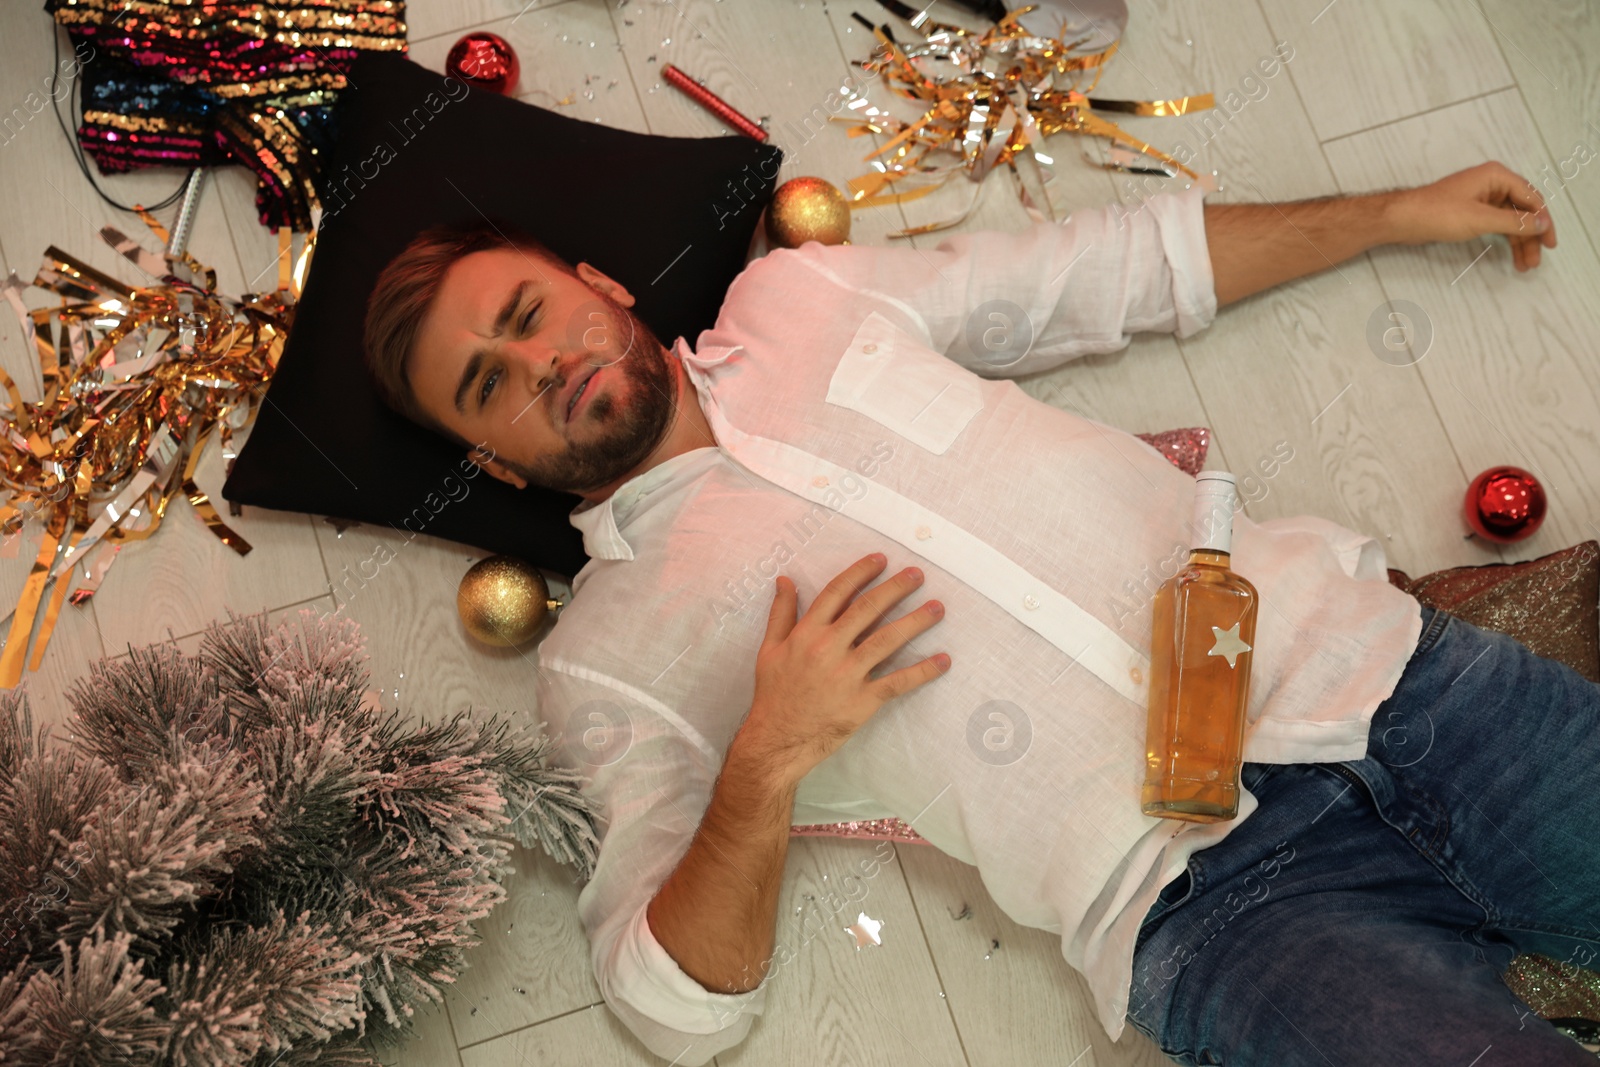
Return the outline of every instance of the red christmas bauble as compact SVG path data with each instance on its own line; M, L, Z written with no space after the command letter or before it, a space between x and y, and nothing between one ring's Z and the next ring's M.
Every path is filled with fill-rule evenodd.
M504 38L490 32L474 32L466 35L456 42L448 54L446 64L449 73L473 87L509 96L515 93L521 68L516 53Z
M1470 484L1464 503L1465 519L1475 534L1497 543L1510 543L1531 536L1544 521L1547 503L1543 487L1533 475L1517 467L1499 466L1483 471Z

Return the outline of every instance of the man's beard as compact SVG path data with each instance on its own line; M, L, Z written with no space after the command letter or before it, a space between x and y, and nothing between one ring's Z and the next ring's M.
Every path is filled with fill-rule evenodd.
M525 466L502 455L505 466L532 484L563 492L580 493L610 485L639 465L661 441L671 423L677 400L677 383L661 341L629 310L597 290L596 297L604 303L617 348L598 352L573 370L579 378L597 364L612 376L611 391L591 397L585 394L583 418L598 423L602 433L594 440L574 441L563 451ZM559 396L571 380L559 379L550 386Z

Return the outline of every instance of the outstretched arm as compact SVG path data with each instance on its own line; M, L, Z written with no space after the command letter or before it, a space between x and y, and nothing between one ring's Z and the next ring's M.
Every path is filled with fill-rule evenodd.
M1542 197L1532 184L1495 161L1452 174L1428 185L1383 193L1278 204L1205 204L1204 219L1217 303L1220 307L1289 280L1324 270L1379 245L1468 240L1486 234L1506 234L1518 272L1539 265L1541 247L1556 247L1555 229Z

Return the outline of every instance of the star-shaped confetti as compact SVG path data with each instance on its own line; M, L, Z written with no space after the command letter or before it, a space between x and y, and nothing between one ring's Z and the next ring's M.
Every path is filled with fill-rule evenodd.
M1239 633L1240 623L1236 623L1227 631L1213 625L1212 629L1216 640L1208 655L1226 657L1230 668L1236 668L1236 657L1240 654L1251 650L1251 646L1242 641Z
M854 935L856 942L855 946L858 951L867 944L882 946L878 933L884 923L880 921L871 919L864 913L859 913L857 922L845 928L846 932Z

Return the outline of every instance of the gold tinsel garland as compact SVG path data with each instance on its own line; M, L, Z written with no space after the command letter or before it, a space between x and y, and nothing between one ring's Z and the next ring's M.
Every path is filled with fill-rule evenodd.
M844 107L859 119L830 115L832 121L851 123L848 137L891 132L890 141L864 159L888 155L890 162L873 163L877 171L849 180L852 207L885 205L925 196L960 172L975 184L972 202L960 216L890 234L900 238L961 224L976 203L979 184L996 166L1005 165L1016 175L1016 158L1027 151L1048 181L1052 159L1037 148L1044 138L1059 132L1097 136L1150 158L1169 176L1181 172L1204 184L1203 176L1100 116L1095 109L1139 115L1180 115L1214 106L1212 93L1157 101L1124 101L1089 98L1107 61L1117 52L1117 44L1092 54L1073 55L1078 43L1034 35L1016 20L1035 6L1018 8L982 34L928 19L916 26L926 39L915 47L903 48L880 28L873 31L881 46L860 66L869 74L880 75L893 94L931 105L920 118L907 123L871 105L859 90L843 94ZM959 73L943 78L932 77L913 61L944 62ZM1019 179L1019 196L1036 222L1044 217ZM936 152L954 153L958 161L941 167L926 161ZM897 194L883 191L893 183L918 187Z
M187 255L156 255L109 226L100 236L156 283L132 287L51 246L31 286L12 273L1 287L38 357L43 391L38 403L25 402L12 378L0 369L9 402L0 414L0 451L6 500L0 507L0 535L17 538L28 520L40 520L45 528L0 654L0 689L18 685L34 625L45 606L27 669L38 670L71 581L83 578L70 600L78 605L93 597L122 544L152 536L174 496L183 493L214 534L242 557L252 547L222 521L214 505L194 481L195 469L214 431L221 438L225 459L233 459L232 435L250 423L282 352L314 242L313 234L294 263L289 230L279 230L279 276L276 290L232 299L217 295L215 273ZM33 286L57 295L58 305L29 311L22 295ZM152 216L140 214L164 244L169 235Z

